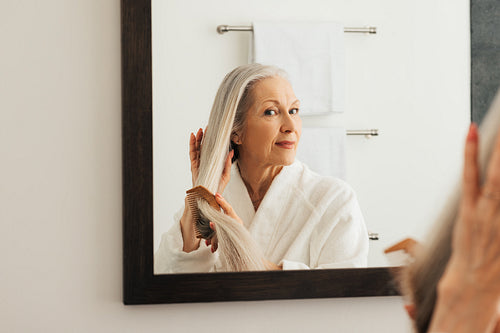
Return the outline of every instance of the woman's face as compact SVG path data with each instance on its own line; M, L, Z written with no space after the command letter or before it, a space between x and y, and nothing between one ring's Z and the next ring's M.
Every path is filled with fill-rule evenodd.
M240 158L247 161L251 160L263 166L273 166L290 165L294 161L297 147L301 133L302 121L299 115L299 108L300 104L294 93L290 83L285 79L278 77L271 77L256 83L251 93L253 102L246 114L245 126L242 131L233 137L233 141L239 145Z

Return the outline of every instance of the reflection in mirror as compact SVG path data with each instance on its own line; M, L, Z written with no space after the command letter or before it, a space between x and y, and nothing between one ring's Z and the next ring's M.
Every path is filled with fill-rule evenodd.
M247 63L252 32L235 32L219 35L215 30L218 24L251 25L255 20L336 21L348 26L377 26L377 35L345 35L345 112L326 116L303 117L303 128L323 127L353 129L380 128L380 136L370 140L360 137L345 137L346 181L355 191L368 231L379 233L379 240L370 241L368 266L387 266L392 264L383 254L383 249L408 236L421 240L437 215L450 186L460 169L462 140L469 118L469 82L468 3L422 1L411 5L395 1L387 1L382 6L369 1L356 1L349 3L333 3L289 1L285 9L279 1L229 2L197 2L195 6L179 1L153 1L153 72L154 190L154 250L159 248L162 235L180 220L174 216L184 204L185 191L192 186L189 156L189 133L206 126L216 91L225 74L235 67ZM177 267L164 270L175 272ZM278 253L271 249L267 250L272 254Z
M188 194L187 205L177 223L165 234L155 257L155 270L162 272L176 272L227 271L362 267L366 265L368 250L368 236L354 192L347 184L335 178L321 176L311 171L295 157L302 130L300 104L284 72L276 67L256 64L238 66L224 78L217 94L206 131L200 129L197 134L191 134L190 145L191 168L193 175L193 186L208 190L207 198L197 191ZM223 193L224 197L217 193L215 208L204 198L213 199L213 192ZM207 245L199 241L205 238Z

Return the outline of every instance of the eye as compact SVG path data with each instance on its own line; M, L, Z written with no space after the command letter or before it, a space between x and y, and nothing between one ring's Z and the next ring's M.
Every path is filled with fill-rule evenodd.
M275 110L269 109L267 110L265 110L264 115L268 116L272 116L277 114Z
M298 108L294 108L290 110L289 109L289 114L292 114L293 115L298 113L299 111L299 109Z

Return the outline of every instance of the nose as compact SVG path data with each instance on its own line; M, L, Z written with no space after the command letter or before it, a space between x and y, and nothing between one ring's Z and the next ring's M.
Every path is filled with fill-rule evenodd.
M282 117L281 132L284 133L289 133L294 132L297 130L298 122L298 115L293 116L287 112L285 112L283 118Z

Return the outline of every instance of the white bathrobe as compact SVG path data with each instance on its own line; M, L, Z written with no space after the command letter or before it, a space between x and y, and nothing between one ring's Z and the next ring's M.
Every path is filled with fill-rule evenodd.
M256 212L235 162L231 171L231 178L223 194L224 198L229 202L261 249L266 259L282 266L284 270L299 269L365 267L367 263L368 247L367 230L354 192L351 187L341 180L316 174L303 164L296 160L292 165L283 167L280 173L276 176ZM183 244L180 226L181 209L176 215L174 226L162 236L161 244L155 255L155 274L218 271L218 252L212 253L202 240L199 249L189 253L182 251Z

